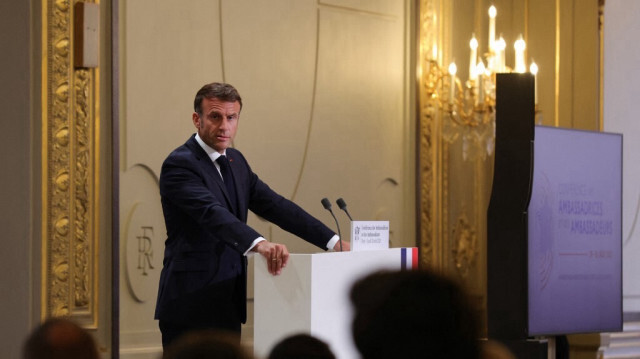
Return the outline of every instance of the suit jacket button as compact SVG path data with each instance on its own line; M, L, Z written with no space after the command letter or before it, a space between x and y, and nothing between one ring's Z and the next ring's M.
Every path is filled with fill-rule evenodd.
M237 246L240 244L238 242L234 242L234 245Z

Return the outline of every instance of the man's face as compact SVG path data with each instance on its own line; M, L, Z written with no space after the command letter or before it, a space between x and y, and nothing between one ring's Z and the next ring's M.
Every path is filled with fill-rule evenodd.
M237 102L225 102L215 98L204 98L201 105L202 117L196 112L193 113L193 121L199 135L204 142L218 152L222 153L231 145L236 133L239 119L240 109L240 104Z

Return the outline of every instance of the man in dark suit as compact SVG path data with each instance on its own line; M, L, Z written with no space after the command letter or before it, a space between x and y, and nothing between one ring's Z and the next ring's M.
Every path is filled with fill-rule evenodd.
M214 83L203 86L196 94L192 119L197 131L186 143L172 152L163 163L160 178L160 192L167 233L165 252L155 315L159 322L164 348L180 335L195 329L220 329L240 333L241 323L246 322L247 253L254 252L266 257L270 274L279 275L290 257L286 246L266 241L261 235L246 224L248 210L323 249L338 249L340 240L334 232L295 204L274 192L253 173L242 153L230 147L235 136L242 106L242 100L236 89L229 84ZM342 242L343 249L349 250L349 242Z

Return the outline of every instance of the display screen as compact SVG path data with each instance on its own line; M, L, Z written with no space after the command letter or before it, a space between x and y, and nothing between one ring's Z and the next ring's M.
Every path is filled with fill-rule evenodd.
M620 330L622 326L622 238L621 229L622 191L622 135L614 134L536 126L535 130L532 193L528 211L528 332L530 336L572 333L582 333Z

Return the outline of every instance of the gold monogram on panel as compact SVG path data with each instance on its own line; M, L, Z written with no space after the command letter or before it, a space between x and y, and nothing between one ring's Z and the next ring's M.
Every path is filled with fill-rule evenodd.
M95 69L73 69L72 18L73 2L62 0L43 0L43 97L43 159L42 163L43 189L43 259L44 276L43 281L43 317L54 316L72 316L89 328L97 326L97 226L98 190L98 141L97 88L98 77Z

